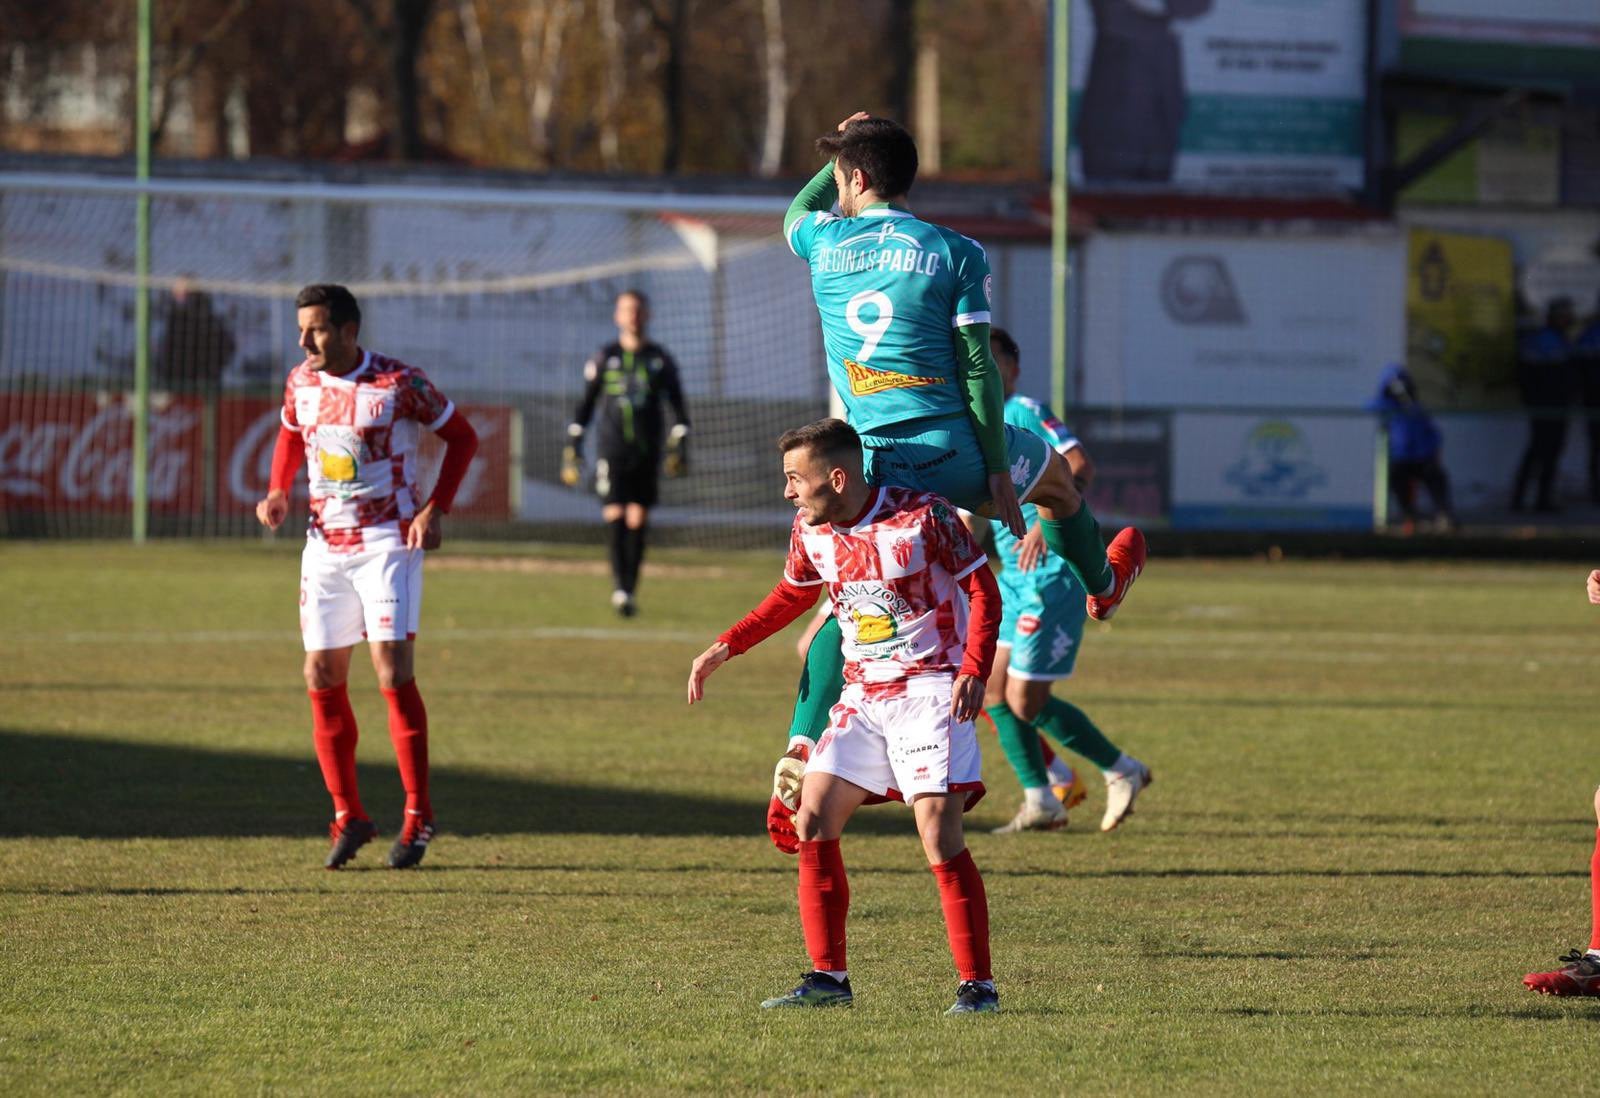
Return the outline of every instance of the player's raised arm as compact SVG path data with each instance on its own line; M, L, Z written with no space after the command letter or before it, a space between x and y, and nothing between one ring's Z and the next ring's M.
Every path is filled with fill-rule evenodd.
M821 585L798 586L785 578L779 582L761 603L725 633L693 662L688 683L688 702L692 705L704 696L703 681L727 659L742 653L791 624L814 605Z

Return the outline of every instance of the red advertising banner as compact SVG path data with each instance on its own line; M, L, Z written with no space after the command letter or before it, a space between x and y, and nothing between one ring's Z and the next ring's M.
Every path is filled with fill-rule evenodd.
M130 506L133 428L129 401L121 394L72 393L68 394L0 394L0 508L72 511L118 511ZM225 397L215 401L186 396L152 402L149 439L149 497L152 510L168 514L202 513L209 494L220 512L249 511L266 493L279 417L279 403L260 399ZM515 469L514 408L484 405L461 405L479 435L480 446L451 511L458 517L492 521L512 519ZM425 491L435 480L444 445L426 434L418 459L419 480ZM303 477L297 495L304 496Z

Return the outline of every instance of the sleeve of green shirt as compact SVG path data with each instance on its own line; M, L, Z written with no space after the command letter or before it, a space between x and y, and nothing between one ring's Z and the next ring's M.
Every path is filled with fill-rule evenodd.
M990 346L990 324L975 323L956 328L956 368L964 399L971 416L988 473L1005 472L1010 466L1005 442L1004 389Z
M801 190L791 204L784 218L784 233L788 239L796 223L810 213L821 211L826 212L832 209L837 200L837 188L833 173L833 162L829 161Z

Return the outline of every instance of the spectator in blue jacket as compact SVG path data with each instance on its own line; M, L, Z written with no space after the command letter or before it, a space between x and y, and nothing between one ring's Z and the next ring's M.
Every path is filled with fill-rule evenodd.
M1419 518L1418 503L1418 485L1426 487L1433 504L1436 527L1443 532L1455 528L1448 476L1440 460L1442 440L1437 426L1420 401L1414 380L1402 365L1392 363L1382 373L1378 393L1367 405L1368 409L1378 413L1387 432L1389 485L1399 503L1403 517L1402 531L1408 535L1415 532Z

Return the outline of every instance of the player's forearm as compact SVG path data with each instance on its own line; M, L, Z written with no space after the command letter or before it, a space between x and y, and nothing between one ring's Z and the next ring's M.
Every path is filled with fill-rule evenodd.
M442 459L439 476L429 501L442 513L448 513L479 444L478 435L458 408L436 433L446 444L446 450Z
M801 190L791 204L784 218L784 229L786 237L796 221L810 213L831 210L837 200L837 187L833 173L833 162L829 161Z
M969 599L969 621L964 654L960 674L973 676L986 683L992 669L997 643L1002 606L998 584L986 562L967 574L960 582Z
M305 459L304 444L299 434L287 427L280 425L272 456L268 491L288 493L293 484L295 476Z
M972 420L988 473L1004 472L1009 466L1005 441L1004 408L1004 387L990 349L990 324L980 323L956 328L957 352L957 370L964 400Z
M769 637L774 635L799 618L815 603L819 589L817 585L801 587L782 579L757 607L719 637L719 641L728 645L732 656L742 654Z

